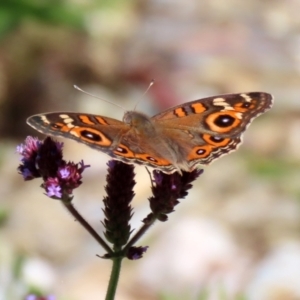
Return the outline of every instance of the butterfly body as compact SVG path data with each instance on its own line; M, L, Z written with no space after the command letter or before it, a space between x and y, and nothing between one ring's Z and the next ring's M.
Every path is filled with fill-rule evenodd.
M272 104L272 96L266 93L258 92L243 94L232 94L210 97L186 103L169 109L152 117L136 111L126 112L122 121L103 116L79 113L58 112L36 115L28 118L27 123L37 130L45 134L70 138L106 153L113 158L130 164L134 163L149 166L167 173L186 171L191 171L199 165L206 165L220 156L235 150L241 142L241 136L253 119L270 108Z

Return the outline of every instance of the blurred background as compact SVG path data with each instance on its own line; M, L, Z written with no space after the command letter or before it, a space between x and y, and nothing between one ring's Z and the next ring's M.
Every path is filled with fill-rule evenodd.
M117 294L118 300L139 299L154 300L203 299L300 300L300 174L299 170L300 146L300 2L296 0L276 1L199 0L89 1L76 0L60 1L9 0L0 2L0 248L0 300L22 300L27 292L33 290L56 295L58 300L88 300L104 299L112 262L95 257L104 254L103 250L72 218L59 203L44 196L39 180L25 182L17 172L19 157L15 150L16 145L23 142L27 135L43 137L26 125L26 118L33 114L51 111L71 111L91 113L122 119L123 111L109 104L81 93L73 88L74 84L100 97L120 105L129 110L143 97L138 109L148 115L152 115L174 105L212 95L253 91L264 91L274 94L275 104L271 111L256 119L244 135L244 142L237 152L224 157L205 169L204 173L197 181L187 198L181 201L167 223L157 223L138 244L151 246L142 260L124 262ZM84 184L75 191L74 204L98 232L102 232L102 202L107 156L75 142L65 140L65 159L77 162L82 159L93 166L84 172ZM140 228L142 219L149 213L150 179L145 169L138 166L132 227ZM153 78L156 82L147 94L142 95Z

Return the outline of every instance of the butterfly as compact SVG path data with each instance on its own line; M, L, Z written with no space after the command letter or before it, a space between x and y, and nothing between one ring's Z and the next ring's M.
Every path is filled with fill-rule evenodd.
M201 165L206 165L219 157L237 149L241 142L242 135L253 119L270 109L273 103L273 98L270 94L262 92L249 92L251 93L229 94L209 97L186 103L168 109L151 117L136 111L129 111L125 113L122 121L104 116L83 113L65 112L53 112L35 115L28 118L27 123L36 130L47 135L66 137L78 141L107 154L114 159L130 164L138 164L149 166L168 174L185 171L189 172Z

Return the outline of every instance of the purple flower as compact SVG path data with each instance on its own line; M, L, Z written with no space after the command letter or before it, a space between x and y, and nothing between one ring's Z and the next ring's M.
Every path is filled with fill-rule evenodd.
M131 231L130 220L132 216L132 211L131 202L134 196L133 188L135 184L134 175L134 169L132 165L125 164L121 162L112 160L108 162L108 167L107 184L105 188L107 195L103 200L104 204L104 209L105 219L103 223L106 230L104 234L106 238L109 242L113 243L115 247L120 247L126 244L129 238Z
M63 167L65 168L62 168L59 170L59 174L62 179L68 178L70 174L70 170L67 169L69 168Z
M41 175L36 164L36 160L37 154L42 142L35 138L28 136L26 139L24 144L21 144L17 146L16 151L22 156L21 161L21 163L18 168L19 173L23 175L24 180L32 180L30 179L41 177Z
M65 160L64 162L63 157L62 150L63 144L55 141L49 137L47 137L42 143L38 151L38 154L36 158L36 163L44 180L48 178L49 177L55 177L57 173L58 168L62 165L65 164Z
M183 171L181 176L178 172L171 174L165 174L157 170L153 171L153 175L154 183L152 189L153 196L149 198L150 206L152 213L143 220L144 224L152 221L154 217L160 221L167 221L168 219L167 215L174 211L174 207L179 203L178 199L183 198L188 194L188 190L192 187L192 182L199 177L203 170L198 170L196 169L191 172L187 172Z
M62 161L62 143L55 142L50 138L46 138L44 142L41 141L36 138L28 136L26 139L24 144L17 146L16 151L22 156L21 163L18 168L19 173L23 175L24 180L30 180L41 177L46 178L51 175L55 175L57 167Z
M18 153L22 155L26 158L28 159L32 157L33 154L37 152L42 142L36 138L29 136L25 139L25 144L22 144L18 145L16 149Z
M89 167L89 165L84 165L83 161L79 162L81 163L76 164L71 162L66 163L60 167L58 169L56 177L50 177L45 180L42 186L45 190L47 195L55 199L62 199L64 195L68 196L67 198L71 197L74 189L81 185L82 173L85 168Z
M47 194L47 196L52 197L59 198L59 200L62 196L62 189L59 182L58 178L48 178L43 184Z
M24 180L30 180L36 178L42 177L44 181L42 185L49 197L56 199L62 199L65 195L67 199L71 199L73 189L77 188L82 182L82 173L88 166L82 161L77 164L63 160L62 151L63 143L56 142L49 137L42 141L32 137L27 137L24 144L17 146L17 152L22 155L21 162L18 168L19 173L23 175Z

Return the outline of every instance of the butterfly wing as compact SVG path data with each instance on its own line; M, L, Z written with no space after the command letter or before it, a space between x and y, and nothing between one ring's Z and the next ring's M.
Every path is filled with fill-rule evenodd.
M138 130L133 126L117 120L110 118L97 115L63 112L50 113L35 115L28 118L27 123L36 130L46 135L59 136L72 139L85 144L92 148L103 152L114 158L130 164L134 163L145 165L159 169L166 166L171 167L173 161L175 164L175 157L172 161L168 154L168 149L163 141L164 139L160 135L143 134L143 130ZM133 111L132 114L139 116L144 115ZM150 118L144 116L146 119Z
M152 119L166 126L192 127L196 130L203 130L208 131L213 134L237 134L243 132L253 119L271 108L273 103L273 98L271 94L260 92L250 92L252 93L236 94L228 94L204 98L173 107L152 117Z
M183 163L188 164L190 170L194 169L198 164L206 165L217 158L234 150L238 147L241 142L242 134L253 119L271 108L273 101L272 95L261 92L251 92L253 93L235 94L230 94L210 97L190 102L174 107L156 115L152 118L160 129L163 135L167 137L171 144L179 143L181 154L177 158ZM176 137L176 141L173 141L173 137Z
M108 154L113 157L115 156L114 151L116 146L123 135L131 128L123 122L110 118L96 115L64 112L55 112L51 113L41 114L32 116L27 119L27 123L36 130L46 135L59 136L72 139Z

